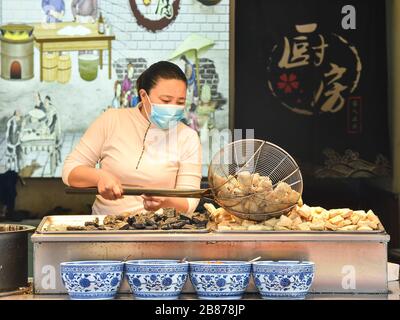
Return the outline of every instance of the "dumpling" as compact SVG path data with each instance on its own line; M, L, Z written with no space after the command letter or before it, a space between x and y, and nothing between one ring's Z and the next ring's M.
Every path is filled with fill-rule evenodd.
M240 187L243 191L248 192L251 190L252 184L252 174L248 171L241 171L243 172L239 172L237 176L237 179L240 185Z
M261 176L263 177L260 177L259 187L261 187L262 188L264 192L269 192L273 190L272 182L270 178L265 176Z

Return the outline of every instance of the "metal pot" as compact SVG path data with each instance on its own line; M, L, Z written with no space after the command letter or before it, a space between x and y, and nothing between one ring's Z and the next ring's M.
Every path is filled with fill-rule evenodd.
M10 291L15 290L21 287L26 287L28 283L28 233L33 232L36 228L32 226L9 224L0 224L0 292L5 291Z

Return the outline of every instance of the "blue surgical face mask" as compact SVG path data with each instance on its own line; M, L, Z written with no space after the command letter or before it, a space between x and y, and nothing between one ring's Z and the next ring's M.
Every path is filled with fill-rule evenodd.
M156 104L152 103L147 95L148 100L151 106L151 113L149 119L153 123L158 127L165 130L173 127L177 125L179 121L181 121L184 117L184 106L180 105L170 104Z

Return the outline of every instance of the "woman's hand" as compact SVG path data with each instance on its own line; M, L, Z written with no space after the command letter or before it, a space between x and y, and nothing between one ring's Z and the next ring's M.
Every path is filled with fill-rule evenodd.
M160 209L160 208L164 208L169 207L169 203L168 198L142 195L144 207L145 210L150 211L156 211Z
M100 177L97 183L97 186L99 194L104 198L108 200L114 200L119 199L123 197L123 189L121 184L118 178L117 178L112 174L106 171L102 170L100 170Z

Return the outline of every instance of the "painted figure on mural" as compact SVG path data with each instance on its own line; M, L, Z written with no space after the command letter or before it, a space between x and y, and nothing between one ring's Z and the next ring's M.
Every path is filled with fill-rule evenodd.
M55 107L53 105L49 96L46 96L44 102L45 109L46 115L46 123L49 129L50 134L55 134L56 136L60 135L58 131L60 131L58 117L57 111Z
M35 102L34 109L38 109L43 111L44 113L45 111L44 105L41 99L41 96L39 92L35 92L34 95Z
M195 130L195 131L199 133L200 131L200 126L198 120L198 118L196 112L196 105L194 104L192 104L189 110L187 117L187 122L188 126Z
M129 91L126 92L122 91L121 97L122 95L121 103L122 101L121 107L124 108L129 108L130 106L130 100L129 98L131 94L131 92Z
M73 0L71 4L71 9L74 20L80 23L93 23L96 21L98 13L98 5L97 0Z
M51 23L62 22L62 18L64 17L65 11L65 5L64 0L42 0L42 9L46 16L46 21L47 23Z
M32 135L36 136L40 136L44 135L48 133L48 129L46 125L45 124L46 117L46 113L40 109L36 108L35 108L28 112L28 113L26 117L26 121L24 126L23 129L24 134Z
M198 105L199 101L199 88L197 87L197 83L195 65L190 62L184 54L181 58L185 63L185 73L187 80L187 100L191 107L194 103L194 108L196 109Z
M24 119L25 119L22 128L23 133L41 135L48 134L48 129L46 125L47 115L47 111L44 103L39 92L34 92L34 96L35 102L33 108L27 114Z
M114 108L120 108L121 104L121 97L122 89L122 85L120 81L116 81L114 85L114 96L111 103L111 107Z
M129 92L128 101L129 99L129 105L133 107L137 105L139 101L137 93L134 87L134 68L133 64L129 63L127 66L127 71L122 83L122 91L125 92Z
M138 89L134 88L133 87L131 96L130 101L131 107L136 107L139 103L140 102L139 97L137 91L137 90Z
M22 157L21 138L20 140L23 123L23 118L22 114L19 110L15 110L11 118L7 121L6 138L6 143L7 147L6 149L7 169L13 170L18 172L21 168L22 164Z
M45 122L48 128L49 132L50 135L54 136L55 140L55 149L57 157L56 158L56 163L62 161L61 156L62 134L61 127L61 123L58 114L57 110L53 104L52 103L50 96L46 96L44 102L44 104L46 112L46 120Z
M72 0L71 9L74 21L81 23L95 23L97 18L98 12L98 7L97 0ZM89 50L84 51L79 51L79 55L88 54L93 54L93 51Z
M133 80L134 72L134 68L133 64L129 63L127 66L127 70L124 78L122 84L122 90L125 92L129 91L133 88L134 78Z

